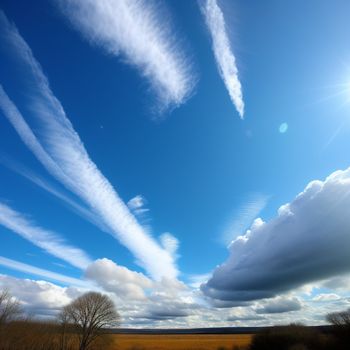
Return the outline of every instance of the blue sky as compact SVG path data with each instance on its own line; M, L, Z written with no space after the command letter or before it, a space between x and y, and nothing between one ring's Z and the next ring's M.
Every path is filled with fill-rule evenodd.
M94 288L111 294L117 303L125 297L134 310L121 310L125 325L164 327L214 325L250 325L296 320L311 324L324 322L322 318L328 309L348 307L349 225L346 210L350 189L349 160L350 57L348 12L350 5L347 1L225 1L189 1L123 2L103 0L100 7L78 0L37 1L33 3L2 0L0 56L0 236L0 284L14 291L24 284L38 296L38 304L48 301L47 292L62 304L85 289ZM290 310L272 313L268 321L264 317L281 305L290 305ZM170 302L175 296L183 313L177 314ZM283 267L295 265L295 273L289 276ZM305 264L310 266L302 277L296 278ZM25 304L30 295L16 295ZM311 269L310 257L319 263Z

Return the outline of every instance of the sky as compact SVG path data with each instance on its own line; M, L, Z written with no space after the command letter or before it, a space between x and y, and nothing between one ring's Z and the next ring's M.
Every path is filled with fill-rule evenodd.
M310 325L325 324L325 314L350 308L350 162L350 43L349 1L343 0L278 1L208 0L191 1L141 0L57 0L28 2L0 0L0 288L7 288L22 304L25 310L38 317L54 317L60 308L89 289L106 293L113 299L122 318L122 326L165 328L227 326L261 326L299 322Z

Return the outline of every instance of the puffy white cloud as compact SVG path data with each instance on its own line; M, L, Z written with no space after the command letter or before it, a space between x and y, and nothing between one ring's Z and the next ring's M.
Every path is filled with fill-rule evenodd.
M18 299L27 313L37 316L50 316L56 314L60 309L62 307L80 295L82 291L73 287L62 287L49 282L40 280L22 279L4 275L0 275L0 289L5 288L9 290L12 295Z
M280 208L277 217L266 223L261 220L255 222L245 235L237 238L230 247L230 255L227 261L215 269L212 276L201 288L207 296L217 299L232 301L249 301L257 299L269 298L311 282L327 279L350 271L350 217L349 213L350 203L350 168L343 171L336 171L323 181L312 181L307 186L294 200Z
M97 260L88 266L85 272L85 276L86 278L95 282L106 291L114 293L117 296L122 299L137 300L146 300L145 289L150 289L153 285L152 281L142 273L132 271L125 267L121 266L106 258Z
M192 71L191 62L185 54L183 48L179 45L171 28L169 15L165 15L156 1L150 0L101 0L97 1L91 0L57 0L63 12L70 20L73 25L92 44L102 48L112 56L121 56L124 62L136 67L143 76L147 78L158 96L162 108L172 105L178 106L187 99L196 83L196 79Z

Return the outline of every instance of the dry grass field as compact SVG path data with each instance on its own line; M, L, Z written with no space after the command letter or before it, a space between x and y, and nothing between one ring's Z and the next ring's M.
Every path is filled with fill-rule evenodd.
M232 334L228 335L202 334L197 335L193 334L159 335L124 334L113 335L114 345L112 350L216 350L221 349L232 350L236 347L239 349L246 349L250 342L253 335L245 334Z

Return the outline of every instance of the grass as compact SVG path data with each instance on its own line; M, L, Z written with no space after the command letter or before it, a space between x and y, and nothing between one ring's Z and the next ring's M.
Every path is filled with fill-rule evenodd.
M232 350L236 347L240 349L246 349L251 341L252 335L244 334L219 335L209 334L203 334L197 335L193 334L161 335L122 334L118 334L113 336L113 345L111 348L114 350L225 350Z

